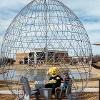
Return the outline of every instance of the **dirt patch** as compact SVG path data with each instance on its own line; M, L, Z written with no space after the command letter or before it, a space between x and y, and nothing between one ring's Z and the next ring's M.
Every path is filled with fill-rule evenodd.
M0 100L15 100L17 98L16 95L3 94L0 94Z
M90 93L83 93L79 94L79 96L74 100L99 100L99 93L95 92L97 93L93 93L89 92Z
M99 93L80 93L82 94L78 94L76 98L73 100L99 100ZM0 94L0 100L18 100L16 95L2 94ZM32 99L30 100L34 100L36 99ZM62 100L63 100L63 99L62 98ZM65 100L65 99L64 98L64 100Z

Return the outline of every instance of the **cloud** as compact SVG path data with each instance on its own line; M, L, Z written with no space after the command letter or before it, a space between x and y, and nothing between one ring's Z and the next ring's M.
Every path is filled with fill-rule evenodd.
M79 11L79 13L85 12L85 13L83 13L82 15L92 15L93 16L93 15L95 16L99 14L100 15L100 13L98 13L100 8L100 0L62 0L63 2L66 2L64 3L65 4L67 5L68 7L70 7L70 9L72 9L74 11L76 10L76 11ZM61 0L60 0L61 1ZM81 12L80 12L81 11Z
M93 32L97 30L100 30L100 22L98 23L88 23L84 24L84 25L86 29L87 30Z
M0 9L3 8L11 8L14 9L15 7L15 10L17 6L17 9L20 5L24 5L31 1L32 0L2 0L1 2L0 0L1 6L0 4ZM14 8L12 8L12 7L13 7Z
M100 46L92 45L92 51L94 55L100 54Z
M0 35L2 35L2 37L5 33L7 29L10 24L12 19L6 20L4 20L0 19Z
M0 6L0 35L5 34L5 32L7 28L10 24L13 19L18 13L29 1L27 0L1 0L0 3L1 3Z

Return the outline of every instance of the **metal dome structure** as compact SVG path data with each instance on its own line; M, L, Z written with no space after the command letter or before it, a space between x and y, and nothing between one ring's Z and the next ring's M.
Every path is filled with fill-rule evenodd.
M92 54L91 45L86 31L84 27L77 16L66 6L62 3L56 0L33 0L20 11L9 26L7 30L3 40L1 52L3 60L5 74L4 72L4 78L14 84L20 79L20 76L26 76L29 80L33 80L37 79L39 82L39 79L47 80L47 76L45 76L46 72L50 66L55 66L59 68L59 72L62 76L63 72L68 71L69 74L73 81L72 89L76 90L78 89L82 90L86 86L88 78L89 78L91 66L90 65ZM9 88L13 91L11 87ZM42 77L44 78L39 78Z

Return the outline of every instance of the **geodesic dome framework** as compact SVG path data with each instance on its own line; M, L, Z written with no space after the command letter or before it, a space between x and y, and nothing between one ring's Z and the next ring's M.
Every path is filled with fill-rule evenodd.
M24 7L18 14L14 19L8 28L4 37L2 45L2 48L1 52L3 60L5 75L4 73L4 78L14 84L19 80L21 76L29 77L27 78L30 80L47 80L47 76L45 76L47 71L49 67L56 66L59 70L60 75L67 71L72 79L73 80L73 84L72 88L76 90L79 89L81 90L85 87L90 74L90 69L91 69L90 65L92 54L90 42L88 36L84 27L76 15L67 7L62 3L56 0L34 0ZM44 78L38 78L42 76ZM10 87L12 91L14 90Z

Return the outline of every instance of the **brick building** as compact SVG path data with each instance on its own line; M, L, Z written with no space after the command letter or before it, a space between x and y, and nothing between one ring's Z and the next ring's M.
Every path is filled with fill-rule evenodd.
M29 52L17 52L16 55L16 60L15 64L37 64L41 63L41 64L46 62L47 61L47 63L51 63L64 62L68 62L69 60L68 53L65 51L52 50L48 50L46 54L44 49L34 49L33 51ZM46 59L47 57L47 60Z

